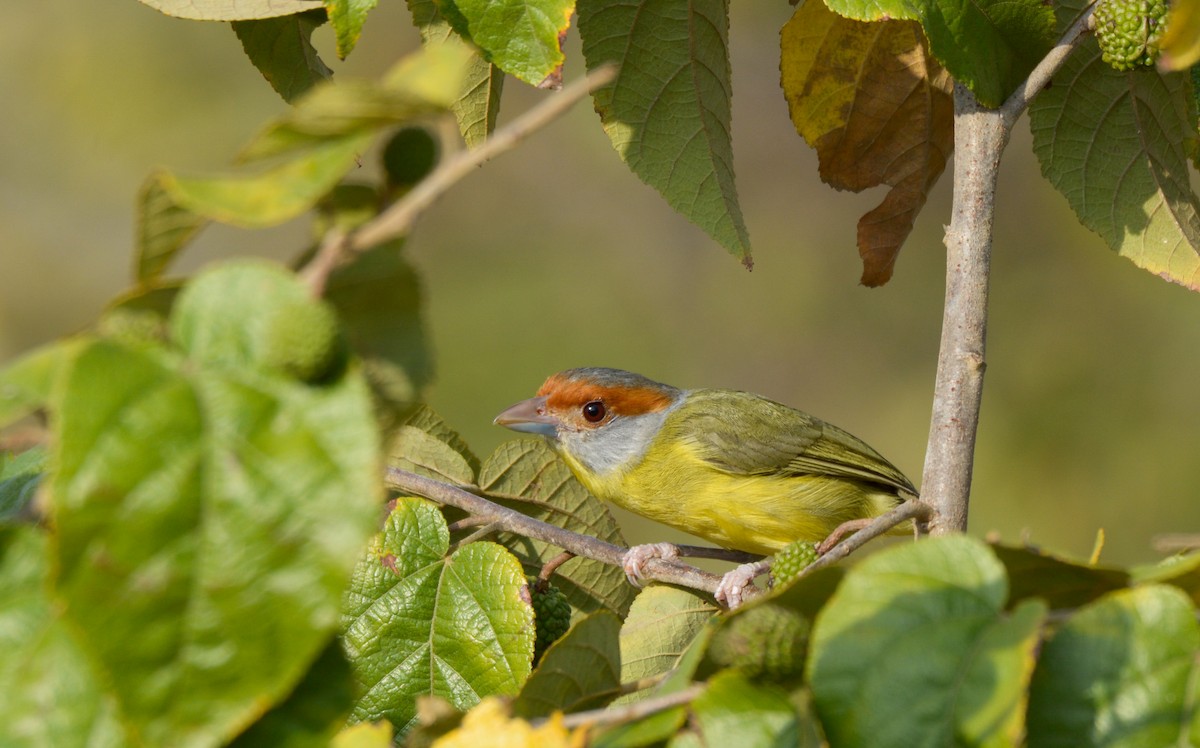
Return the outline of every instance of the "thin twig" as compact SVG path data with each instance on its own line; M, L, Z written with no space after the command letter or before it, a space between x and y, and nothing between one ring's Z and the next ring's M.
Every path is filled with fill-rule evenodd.
M485 525L463 538L457 541L450 546L449 551L451 553L462 547L478 541L492 534L504 529L497 523L493 521Z
M603 66L558 91L496 132L477 148L458 152L444 160L433 172L387 209L349 235L326 241L315 257L302 271L302 276L312 289L324 289L325 280L335 267L350 256L386 241L407 235L417 217L460 180L490 159L513 148L530 135L560 117L589 93L613 80L617 69L612 66Z
M388 484L394 488L428 498L439 503L456 507L471 514L487 517L505 530L548 543L581 556L619 567L628 549L540 521L456 487L401 469L390 467L386 473ZM678 561L652 559L643 566L646 578L687 587L713 594L720 581L720 577Z
M538 575L538 583L541 585L548 585L551 577L564 563L576 557L576 554L570 551L564 551L544 564Z
M478 527L486 525L492 521L487 518L472 515L453 522L448 525L448 530L451 534L474 527Z
M1153 536L1151 542L1153 549L1158 552L1167 553L1175 553L1200 549L1200 534L1190 533L1166 533Z
M1080 41L1087 29L1095 8L1094 4L1087 7L1081 15L1068 29L1052 49L1033 70L1026 79L1007 99L1000 110L1006 126L1010 130L1033 99L1048 83Z
M906 521L913 520L918 523L930 520L934 514L933 508L921 500L909 500L873 520L871 524L853 534L805 568L804 573L829 566L845 558L871 540L883 534Z
M613 707L580 712L566 715L562 718L562 725L568 729L572 729L586 725L593 726L608 726L632 721L679 706L690 703L704 692L706 684L698 683L677 692L649 698L618 707ZM530 720L535 727L543 724L547 718Z

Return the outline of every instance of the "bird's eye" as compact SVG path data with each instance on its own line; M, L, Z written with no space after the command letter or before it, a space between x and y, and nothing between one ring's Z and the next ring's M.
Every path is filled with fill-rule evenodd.
M597 400L589 402L583 406L582 411L585 420L592 423L597 423L604 419L606 413L606 409L603 402Z

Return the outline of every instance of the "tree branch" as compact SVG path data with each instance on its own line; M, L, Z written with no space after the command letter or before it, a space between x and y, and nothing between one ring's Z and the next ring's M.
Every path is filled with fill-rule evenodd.
M425 497L439 503L459 508L471 514L488 519L499 528L557 546L578 555L620 567L627 549L595 538L570 531L535 519L471 493L461 488L444 483L407 471L392 467L386 470L387 481L390 487ZM712 594L720 581L721 577L680 562L651 559L644 567L646 578L695 589Z
M839 543L803 570L805 574L817 569L832 565L845 558L871 540L884 534L904 522L912 520L918 523L930 521L934 516L934 509L922 500L909 500L899 505L888 512L875 518L870 524Z
M328 276L336 266L355 254L383 242L407 235L417 217L460 180L485 162L513 148L530 135L558 118L591 92L614 80L617 68L607 64L565 87L494 133L477 149L460 151L445 159L436 169L401 198L376 217L348 235L334 237L322 245L321 249L300 274L314 292L323 289Z
M1082 36L1092 11L1088 8L999 110L985 109L963 84L955 84L955 158L952 218L946 233L947 261L946 297L930 428L920 496L936 511L930 526L932 534L966 531L970 488L985 365L986 323L996 184L1000 159L1015 123L1035 95L1044 88Z
M568 714L563 717L563 726L570 729L585 725L600 726L614 725L632 721L678 706L690 703L701 695L707 686L703 683L696 683L678 692L652 697L621 706L598 709ZM535 727L543 724L547 718L530 720Z

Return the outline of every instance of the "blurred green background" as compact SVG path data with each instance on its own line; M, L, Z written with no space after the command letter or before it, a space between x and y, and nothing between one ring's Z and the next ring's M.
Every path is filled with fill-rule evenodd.
M854 241L856 220L884 195L837 193L818 182L815 155L793 131L778 83L778 30L793 10L783 3L733 3L734 139L738 185L756 256L751 274L625 170L586 103L527 143L472 175L424 216L409 242L410 257L425 280L427 320L439 372L428 400L483 456L508 435L490 422L502 408L533 393L548 374L575 365L607 365L630 369L681 386L724 386L758 392L838 424L868 441L919 483L928 424L944 282L942 226L949 221L949 174L935 190L886 288L863 289ZM1200 297L1135 268L1078 225L1066 202L1042 180L1022 122L1005 157L999 188L987 372L970 527L1082 557L1089 553L1098 527L1108 531L1104 559L1119 562L1152 560L1151 538L1158 533L1200 531L1200 397ZM13 3L0 30L0 88L5 98L0 144L0 360L91 323L106 301L130 284L134 196L144 176L158 164L189 173L220 171L259 127L285 106L249 64L228 25L170 19L133 0L99 3ZM393 1L372 12L359 47L345 64L335 62L330 29L319 29L316 44L338 75L375 75L418 42L404 6ZM289 259L308 239L304 220L277 230L250 232L210 226L176 268L185 273L221 257L249 253ZM509 79L500 125L546 95ZM680 537L622 517L635 542ZM583 72L577 40L568 40L568 80Z

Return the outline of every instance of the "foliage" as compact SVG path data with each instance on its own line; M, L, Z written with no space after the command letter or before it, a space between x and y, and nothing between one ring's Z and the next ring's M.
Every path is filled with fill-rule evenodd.
M409 0L425 48L372 81L336 82L311 37L328 22L341 58L357 46L375 0L142 0L169 15L231 23L249 59L291 108L248 143L233 174L197 178L157 169L139 192L133 289L113 302L93 329L33 352L0 371L0 428L30 418L47 428L45 444L0 459L0 745L388 745L393 735L416 744L608 745L1085 745L1197 743L1200 555L1141 570L1108 569L956 536L894 547L855 566L784 575L772 593L736 612L720 612L706 594L657 584L635 593L618 567L590 558L559 559L560 548L413 496L395 496L385 510L384 463L457 487L556 527L623 547L615 520L541 441L509 441L481 460L437 414L418 403L434 369L424 332L419 279L403 255L404 232L387 221L457 164L418 124L451 112L468 147L485 149L495 128L504 74L547 88L558 88L573 13L588 70L618 69L592 96L604 130L629 169L749 267L751 246L734 181L727 1L610 3L605 0ZM1088 11L1079 1L805 1L781 31L781 83L795 128L819 153L822 178L839 190L889 186L885 200L858 222L864 284L882 285L953 148L954 84L995 108L1020 86L1060 33ZM1200 219L1187 172L1196 150L1196 96L1187 74L1110 70L1093 39L1083 40L1031 112L1034 146L1047 177L1112 248L1168 280L1200 288ZM229 260L183 280L165 277L182 250L211 221L252 229L275 225L313 213L313 246L298 249L294 270L263 261ZM541 651L529 578L553 576L557 624L570 627ZM379 141L384 164L365 179L347 180ZM1187 54L1187 41L1163 39L1167 61Z

